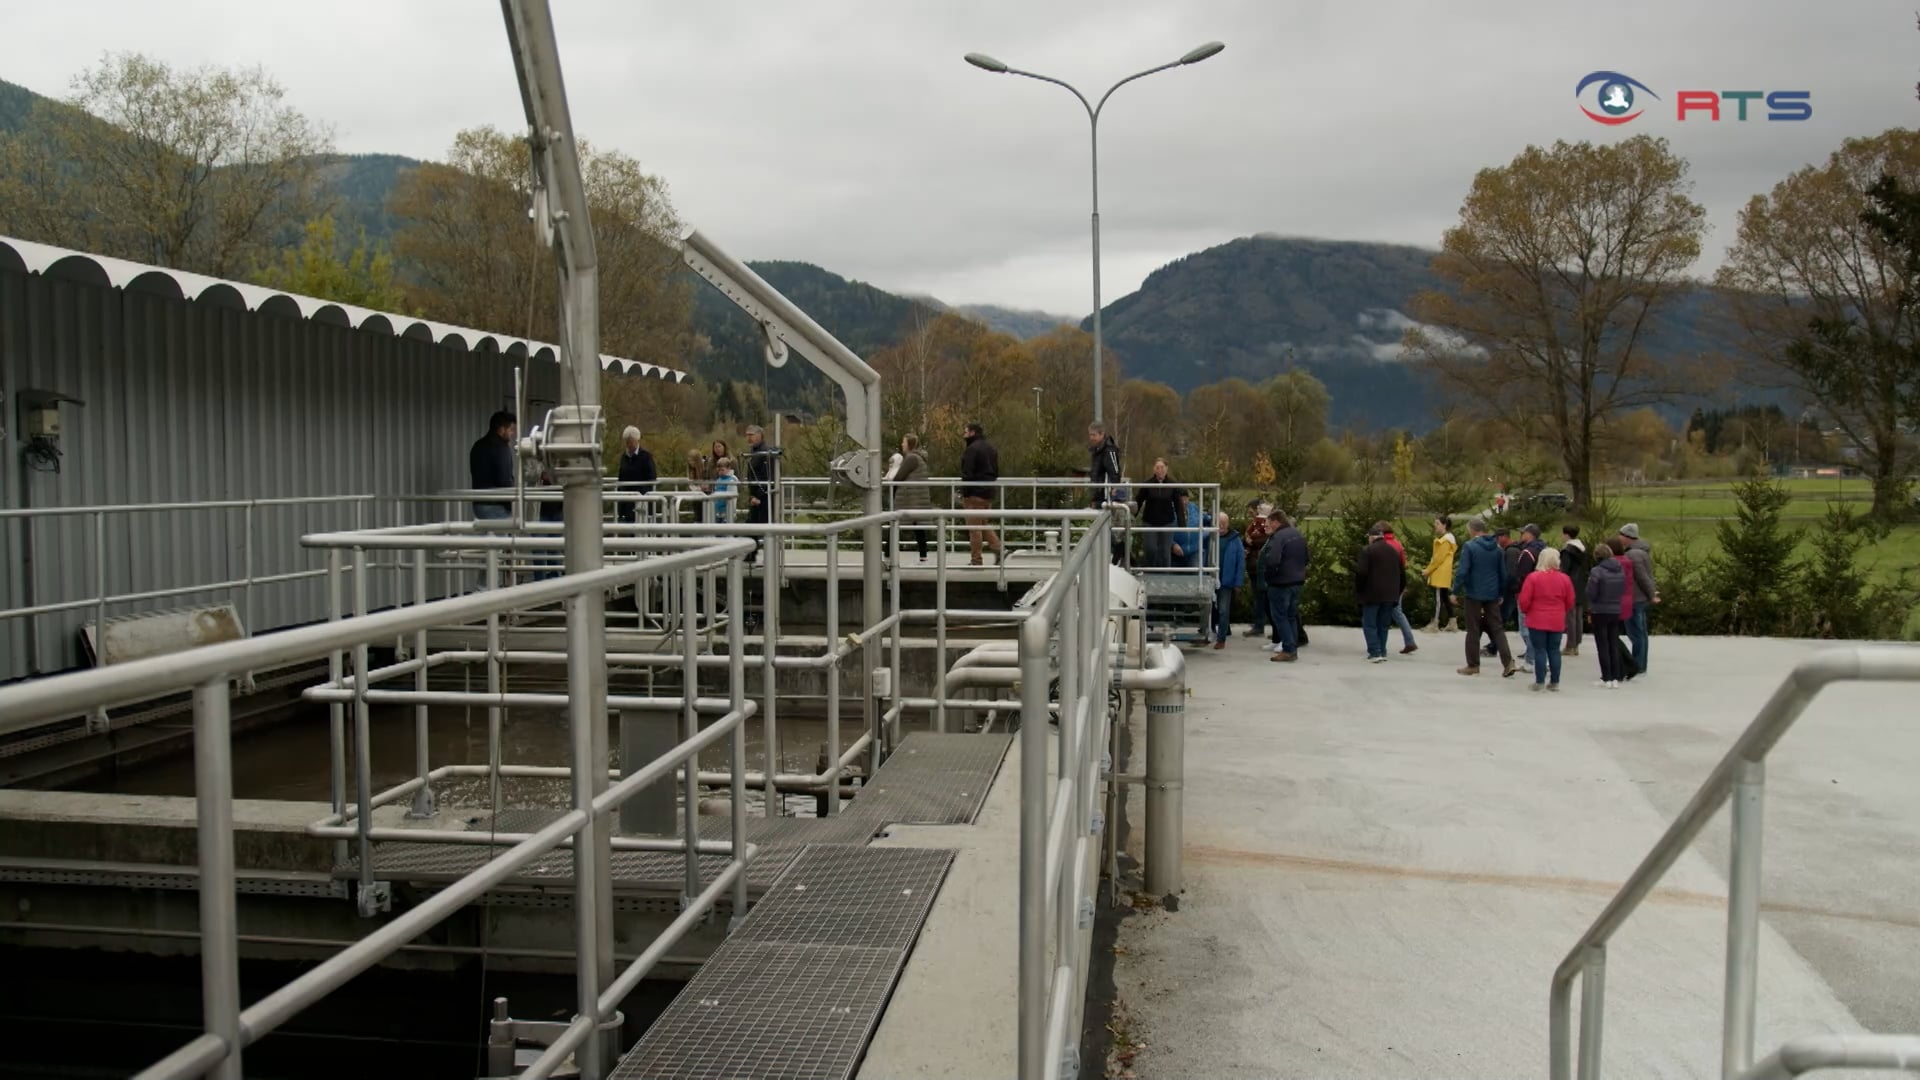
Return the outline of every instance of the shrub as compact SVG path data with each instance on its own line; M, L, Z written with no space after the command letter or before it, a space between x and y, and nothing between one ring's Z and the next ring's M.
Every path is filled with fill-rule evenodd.
M1793 568L1798 602L1791 632L1810 637L1889 640L1901 637L1915 597L1905 568L1898 583L1891 586L1872 583L1860 557L1863 547L1885 536L1885 527L1856 514L1850 507L1830 501L1821 527L1812 535L1812 553Z
M1376 521L1393 519L1397 509L1394 493L1378 485L1371 471L1364 472L1329 519L1311 523L1305 528L1312 554L1307 582L1301 597L1302 619L1311 624L1358 626L1360 616L1354 593L1353 569L1371 527Z
M1739 635L1783 634L1788 632L1796 583L1791 557L1803 534L1783 527L1782 512L1793 500L1785 486L1765 477L1755 476L1735 486L1736 518L1719 522L1716 528L1720 550L1706 561L1705 582L1720 604L1719 631Z

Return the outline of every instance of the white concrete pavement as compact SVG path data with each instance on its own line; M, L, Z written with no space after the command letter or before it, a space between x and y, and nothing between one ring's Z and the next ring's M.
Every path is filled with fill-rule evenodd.
M1420 635L1421 652L1369 666L1358 629L1324 628L1295 664L1271 664L1253 640L1191 654L1186 762L1186 892L1176 913L1153 911L1122 923L1115 976L1138 1077L1516 1077L1545 1075L1549 975L1795 661L1821 646L1813 642L1654 638L1651 676L1615 692L1590 687L1598 672L1591 654L1568 661L1561 694L1531 693L1523 675L1460 677L1461 635ZM1920 785L1912 781L1920 743L1912 686L1844 686L1824 693L1772 755L1768 779L1757 1057L1791 1037L1830 1031L1920 1032ZM1610 948L1605 1043L1608 1076L1718 1077L1728 816L1725 810ZM1129 820L1143 821L1137 789Z

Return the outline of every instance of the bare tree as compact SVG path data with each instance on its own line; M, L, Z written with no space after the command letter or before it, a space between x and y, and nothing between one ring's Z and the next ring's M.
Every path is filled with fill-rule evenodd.
M305 222L326 212L317 174L332 146L331 132L284 102L284 89L260 68L179 70L137 53L119 53L78 74L67 104L39 103L19 133L0 139L0 228L27 238L210 275L244 276L264 264L277 246L298 234Z
M1677 360L1653 356L1645 341L1659 309L1688 287L1680 275L1699 257L1706 211L1689 197L1686 162L1671 153L1665 141L1643 136L1606 146L1559 142L1549 149L1530 147L1505 166L1480 171L1462 207L1460 224L1448 231L1433 266L1448 288L1421 293L1412 301L1413 317L1438 330L1409 330L1407 348L1468 405L1523 430L1542 428L1570 482L1576 507L1589 503L1599 432L1608 416L1670 398L1683 385Z

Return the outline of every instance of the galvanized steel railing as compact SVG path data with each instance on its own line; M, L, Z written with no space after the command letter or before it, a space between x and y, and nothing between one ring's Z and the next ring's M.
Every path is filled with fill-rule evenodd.
M604 657L585 647L587 598L649 578L677 576L684 588L702 565L724 562L729 601L737 609L744 599L742 559L752 548L746 540L683 543L684 550L578 574L316 625L261 637L0 688L0 734L70 715L191 688L193 704L204 1034L139 1075L144 1080L202 1076L240 1080L243 1049L536 859L571 842L575 861L575 923L579 963L577 1013L561 1038L521 1077L540 1080L577 1050L594 1075L603 1075L611 1040L593 1037L613 1022L621 1001L682 936L731 891L736 912L745 908L745 868L754 851L744 841L744 728L754 709L745 699L744 656L737 622L730 632L729 692L717 721L698 732L692 699L681 702L686 737L678 745L596 796L590 778L606 764L593 758L591 731L605 716ZM572 808L549 826L525 836L472 872L255 1003L242 1009L239 990L229 706L230 680L238 673L353 650L364 674L367 644L556 602L568 612ZM605 852L611 812L632 795L683 767L692 775L700 749L731 735L734 801L728 865L705 889L696 889L677 919L604 988L591 962L605 933L596 904L596 851ZM356 729L365 740L370 679L355 685ZM369 821L372 809L367 773L360 772L360 822ZM705 847L690 839L666 842L674 851L689 843L689 860Z
M1755 1030L1764 765L1767 755L1819 692L1833 683L1853 681L1920 681L1920 650L1909 647L1858 647L1825 651L1800 663L1784 681L1594 923L1557 967L1550 986L1550 1075L1553 1080L1572 1080L1575 1075L1571 1011L1572 980L1582 976L1578 1080L1600 1080L1607 943L1730 797L1733 802L1722 1044L1722 1080L1784 1077L1831 1065L1913 1068L1920 1064L1920 1038L1909 1036L1820 1036L1791 1043L1759 1066L1752 1064Z

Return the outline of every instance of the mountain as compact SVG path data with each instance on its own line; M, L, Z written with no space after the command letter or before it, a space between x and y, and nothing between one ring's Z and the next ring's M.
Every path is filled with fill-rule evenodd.
M19 130L25 123L35 103L41 96L23 87L0 79L0 132L13 132Z
M1026 309L1020 309L988 304L972 304L957 306L956 311L986 325L993 330L1024 340L1039 336L1063 325L1073 325L1077 320L1073 317Z
M1402 334L1416 324L1405 312L1414 293L1443 286L1429 267L1434 251L1415 247L1260 235L1242 238L1178 259L1149 275L1138 290L1104 309L1104 344L1119 357L1126 376L1162 381L1181 391L1235 375L1257 383L1290 366L1305 368L1325 383L1331 397L1330 424L1371 430L1431 427L1440 397L1428 374L1400 360ZM1688 356L1710 353L1725 339L1705 289L1681 297L1660 319L1648 341L1655 351Z
M376 245L389 245L397 225L388 208L389 196L404 174L422 164L418 159L389 154L332 155L318 171L323 196L331 197L338 234L352 243L364 228L368 241Z

